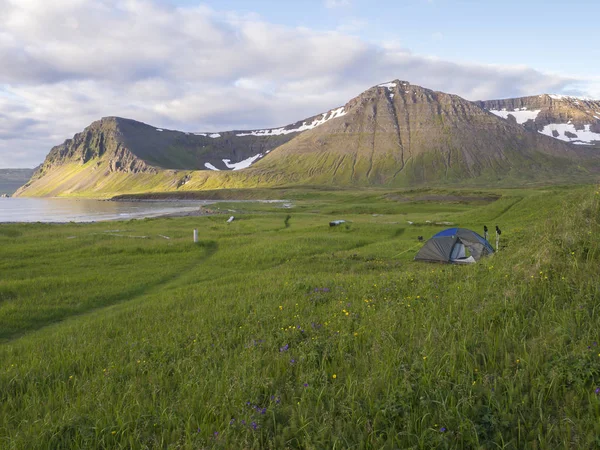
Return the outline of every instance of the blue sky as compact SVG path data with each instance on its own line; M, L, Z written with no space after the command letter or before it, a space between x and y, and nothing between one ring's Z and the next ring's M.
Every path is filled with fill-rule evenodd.
M477 1L425 0L385 1L345 0L272 1L268 0L0 0L0 133L0 167L33 167L42 162L49 150L105 115L127 117L160 127L188 131L247 130L281 126L338 107L375 84L397 79L476 100L553 93L600 98L600 51L596 21L600 14L600 2L576 0L569 2L531 0Z

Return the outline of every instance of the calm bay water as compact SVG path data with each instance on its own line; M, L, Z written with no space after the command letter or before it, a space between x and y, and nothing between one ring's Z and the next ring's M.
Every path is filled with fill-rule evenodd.
M138 218L153 217L173 213L197 211L202 204L215 203L210 201L153 201L131 202L120 202L80 199L28 198L0 198L0 222L86 222L116 220L125 220Z

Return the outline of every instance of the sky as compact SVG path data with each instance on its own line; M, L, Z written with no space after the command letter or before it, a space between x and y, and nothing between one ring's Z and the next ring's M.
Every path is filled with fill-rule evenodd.
M0 168L36 167L51 149L103 116L128 117L163 128L194 132L256 129L283 126L342 105L373 85L396 79L477 100L552 93L600 98L600 51L595 20L600 16L600 2L593 0L510 0L496 1L474 0L301 0L0 0Z

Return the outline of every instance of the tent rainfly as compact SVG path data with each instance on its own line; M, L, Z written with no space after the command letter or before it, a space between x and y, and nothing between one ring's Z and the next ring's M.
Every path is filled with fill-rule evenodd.
M414 258L417 261L439 262L450 263L473 263L477 261L482 257L494 253L493 247L481 236L477 233L471 230L463 228L451 228L440 232L427 241Z

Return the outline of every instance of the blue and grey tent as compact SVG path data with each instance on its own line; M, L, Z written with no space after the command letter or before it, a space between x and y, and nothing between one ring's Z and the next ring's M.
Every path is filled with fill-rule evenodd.
M493 247L481 236L477 233L471 230L463 228L452 228L439 232L427 241L417 254L414 259L418 261L440 262L451 263L473 263L477 261L482 257L494 253Z

